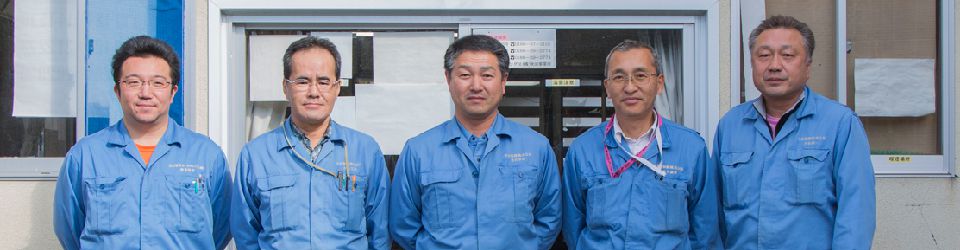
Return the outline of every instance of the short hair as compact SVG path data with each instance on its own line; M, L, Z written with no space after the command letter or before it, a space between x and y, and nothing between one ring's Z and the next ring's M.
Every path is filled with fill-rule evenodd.
M803 38L802 43L807 51L807 61L808 63L812 62L814 47L815 49L815 43L814 34L807 24L802 22L791 16L776 15L768 18L761 22L751 33L749 37L749 49L753 51L757 39L762 32L771 29L793 29L798 31Z
M506 77L509 73L510 60L508 52L501 42L492 37L485 35L470 35L459 38L449 46L444 55L444 61L445 73L448 74L453 70L455 59L465 51L478 51L489 52L496 56L501 76Z
M121 71L123 63L130 57L143 57L154 56L166 61L170 69L171 81L174 86L178 86L180 81L180 61L178 56L172 47L165 42L148 36L136 36L127 40L116 51L112 61L112 71L115 85L119 84Z
M335 74L336 78L335 80L340 79L341 71L341 57L334 43L327 39L311 36L307 36L296 41L290 44L282 58L283 62L283 70L285 79L290 77L292 69L292 56L297 52L308 49L315 48L327 50L335 59Z
M605 60L604 71L604 76L609 69L609 63L612 56L615 52L625 52L634 49L645 49L649 50L653 58L653 62L655 67L655 73L659 75L662 71L660 60L660 55L651 45L647 43L634 40L627 39L613 47L608 54Z

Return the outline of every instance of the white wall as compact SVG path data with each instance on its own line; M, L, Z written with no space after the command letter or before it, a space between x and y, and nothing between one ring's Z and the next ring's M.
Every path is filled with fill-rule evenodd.
M878 208L877 229L874 242L874 249L960 249L960 179L954 178L947 179L941 178L879 178L877 182L877 204Z
M52 214L53 194L56 182L50 181L0 181L0 216L2 220L0 224L0 249L60 249L59 243L53 233Z

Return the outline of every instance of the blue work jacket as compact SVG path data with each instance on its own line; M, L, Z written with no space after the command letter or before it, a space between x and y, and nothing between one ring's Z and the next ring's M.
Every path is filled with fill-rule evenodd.
M509 120L498 114L492 126L486 133L487 140L482 159L476 158L456 120L451 119L409 140L402 151L395 173L391 192L390 219L391 233L399 245L406 249L546 249L552 246L559 231L561 206L559 176L555 155L546 138L529 128Z
M663 152L658 152L657 141L653 139L642 157L655 165L659 162L666 176L662 177L645 165L634 163L617 178L612 178L606 162L604 148L611 154L612 169L617 169L631 158L617 141L613 132L605 133L604 128L610 121L603 122L577 137L570 146L563 165L563 235L569 249L718 249L722 247L719 237L717 184L715 170L710 164L704 140L696 132L664 119L660 127Z
M223 249L231 239L228 224L230 178L223 151L207 137L188 130L169 118L167 128L146 165L122 121L80 140L67 154L60 171L54 196L54 230L63 249Z
M319 156L313 164L334 173L334 175L318 170L303 160L310 160L310 154L296 136L289 118L283 125L250 141L242 150L237 165L231 216L231 226L238 249L389 249L390 241L387 229L387 206L389 178L381 150L372 137L330 121L329 139L322 146ZM337 178L338 174L347 178Z
M874 173L870 158L870 148L862 123L851 110L806 88L805 97L787 118L780 131L772 138L766 121L754 104L755 100L734 107L721 119L716 133L713 151L716 167L720 169L721 194L723 202L723 222L721 228L726 249L870 249L873 238L876 214Z

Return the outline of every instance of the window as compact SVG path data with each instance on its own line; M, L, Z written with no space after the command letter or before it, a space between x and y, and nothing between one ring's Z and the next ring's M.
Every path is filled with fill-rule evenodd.
M77 3L61 0L27 1L1 0L0 5L0 178L12 178L55 177L63 157L77 139L76 96L78 63L77 42Z
M945 105L943 100L955 98L952 91L945 91L944 86L952 84L953 78L944 73L954 68L945 68L944 59L953 60L953 53L943 57L945 51L953 51L945 47L943 41L953 39L952 33L944 34L945 26L952 27L952 22L945 22L944 12L953 15L952 8L943 11L941 1L933 0L914 1L898 0L847 0L846 5L846 46L845 79L846 104L859 114L870 140L872 159L878 174L949 174L950 159L943 156L952 155L943 139L954 134L946 130L953 105Z
M570 11L532 10L517 5L516 16L499 16L492 12L452 9L439 16L423 16L417 11L383 12L373 8L417 9L421 7L400 7L388 2L364 6L349 12L328 12L318 3L298 3L295 11L269 11L238 3L211 6L210 69L210 137L223 147L232 162L245 143L261 133L277 127L288 112L280 91L278 75L262 79L254 73L270 67L282 73L279 59L285 47L300 37L322 33L350 33L353 47L352 77L342 89L332 115L337 121L338 111L351 98L357 110L371 110L364 106L364 92L370 90L402 91L384 83L380 70L391 71L381 63L390 56L377 56L379 41L406 33L428 35L439 31L452 38L438 44L439 50L422 60L442 60L442 54L453 37L486 32L491 30L528 29L555 31L556 58L555 67L525 68L513 63L506 97L501 104L501 111L508 118L530 126L548 137L561 158L569 142L587 128L597 124L612 113L612 105L604 101L601 84L603 60L611 47L627 38L647 41L663 47L661 54L671 54L663 68L674 71L667 77L668 89L674 87L669 96L662 99L662 112L669 112L672 119L702 133L710 141L717 118L717 64L708 63L708 58L718 58L709 20L718 22L710 4L693 4L671 8L692 8L707 12L649 11L650 5L617 6L622 11L604 12L603 16L574 5ZM446 101L423 109L444 115L443 119L429 122L430 126L417 130L411 137L452 117L452 103L449 99L440 63L425 74L442 89L435 94ZM408 137L386 142L376 134L384 131L371 130L365 126L352 126L375 137L389 160L398 153ZM576 87L553 87L553 80L578 80ZM261 42L272 39L284 40L280 46L264 47ZM373 117L357 114L352 119L366 123ZM261 99L265 91L277 91L273 99ZM275 51L274 55L261 57L264 51ZM341 55L346 58L347 53L338 45ZM579 46L590 40L593 46ZM441 111L448 105L448 114ZM271 87L261 89L260 83ZM235 13L234 8L246 9ZM411 50L405 47L396 51Z
M684 80L684 75L691 67L684 68L682 28L657 28L639 26L629 29L621 27L613 28L609 25L597 24L590 27L569 28L562 25L541 25L541 27L557 27L548 29L513 28L509 25L489 25L496 28L473 28L473 34L505 35L541 32L555 34L555 68L540 68L521 65L523 60L513 60L505 98L501 101L500 112L507 118L529 126L549 139L553 148L558 149L557 156L562 158L573 139L592 127L611 117L614 112L613 105L607 98L602 83L606 56L615 45L627 39L650 43L660 56L666 87L663 93L657 97L656 108L665 118L684 124L684 86L693 82ZM572 84L562 86L553 82L572 79ZM516 40L530 40L521 38Z

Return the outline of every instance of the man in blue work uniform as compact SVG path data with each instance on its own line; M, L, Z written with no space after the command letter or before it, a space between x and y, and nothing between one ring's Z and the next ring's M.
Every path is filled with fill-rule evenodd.
M406 249L546 249L552 246L559 230L561 208L559 178L555 155L546 139L530 128L508 120L497 112L498 105L504 94L509 65L509 57L503 45L492 37L479 35L462 37L449 46L445 55L445 74L451 96L455 105L455 117L407 141L396 168L391 193L390 216L390 232L399 245Z
M230 238L228 223L230 178L222 150L208 138L180 126L167 115L180 82L180 62L173 49L167 43L145 36L138 36L125 41L113 57L112 67L115 84L114 90L123 112L123 117L119 122L79 141L66 155L57 183L54 200L54 229L63 249L224 249Z
M283 57L284 77L281 84L291 111L290 117L279 127L252 140L241 151L236 171L231 218L231 225L238 249L389 249L390 241L387 226L388 175L383 155L378 144L370 136L338 124L331 119L330 115L340 90L341 57L333 43L326 39L309 36L291 43Z
M870 249L875 227L875 203L874 176L867 139L862 123L850 109L812 91L807 87L814 46L813 34L806 24L788 16L774 16L763 21L751 34L749 41L754 84L761 93L761 97L734 107L721 119L716 133L713 151L715 160L719 169L723 204L722 230L725 247L729 249Z
M657 53L647 44L627 39L613 48L606 58L604 87L616 110L613 119L595 126L576 138L569 148L563 170L563 234L569 249L719 249L718 203L715 173L709 164L705 142L697 133L660 116L654 108L655 98L663 89L664 80Z

